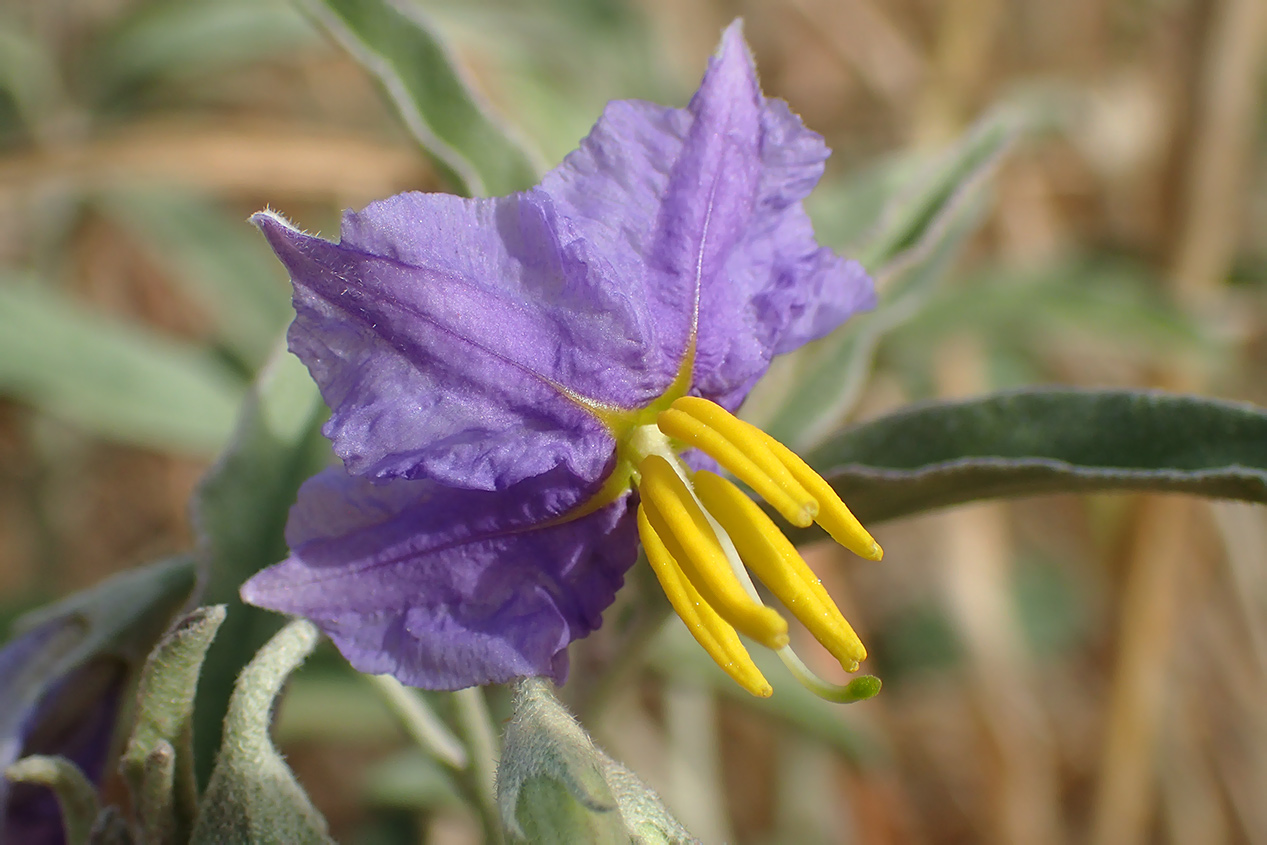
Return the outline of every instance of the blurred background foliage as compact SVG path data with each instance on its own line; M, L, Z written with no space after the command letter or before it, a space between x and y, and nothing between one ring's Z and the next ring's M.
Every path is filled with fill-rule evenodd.
M723 25L743 14L767 95L784 97L836 151L811 206L823 243L864 255L888 197L920 188L948 146L980 118L1001 108L1023 116L1023 132L926 267L880 280L897 307L859 348L874 358L829 421L871 418L917 399L967 396L1027 383L1160 387L1267 403L1267 110L1261 108L1267 16L1260 0L430 0L422 4L498 113L549 167L576 145L608 99L635 97L684 104ZM673 636L656 641L649 663L611 688L586 685L587 671L619 650L625 604L611 608L604 631L575 649L570 701L606 750L638 772L705 843L1258 842L1267 837L1267 521L1261 508L1170 497L1090 495L978 504L879 527L885 562L864 565L833 548L811 549L810 560L873 650L869 669L886 681L880 698L848 708L823 708L781 685L769 703L740 699ZM370 74L287 0L0 0L0 619L192 543L188 498L231 432L246 391L289 320L287 279L245 217L268 204L313 231L336 232L338 211L405 189L444 189L452 175L423 154ZM379 696L328 653L298 675L280 716L280 742L341 842L473 842L479 831L438 767L408 745ZM748 409L776 428L787 399L772 385ZM781 366L789 374L833 359L822 348Z

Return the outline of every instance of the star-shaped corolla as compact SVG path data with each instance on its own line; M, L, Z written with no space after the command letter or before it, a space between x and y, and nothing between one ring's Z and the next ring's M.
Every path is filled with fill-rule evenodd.
M537 674L564 680L569 642L593 631L637 556L639 535L667 594L700 642L745 688L770 694L735 631L787 654L787 622L757 599L744 563L852 670L865 652L811 572L758 506L714 470L719 462L798 526L816 520L864 557L878 558L880 550L824 482L782 446L731 416L774 357L825 334L874 301L871 282L859 265L818 246L801 202L819 179L829 151L781 101L764 98L738 21L729 28L686 110L637 101L612 101L582 145L532 190L491 200L409 192L345 215L338 244L302 233L270 211L253 218L292 275L296 313L289 346L307 365L333 412L325 430L343 464L305 483L286 529L291 557L249 580L241 592L249 603L311 618L358 669L423 687L449 689Z

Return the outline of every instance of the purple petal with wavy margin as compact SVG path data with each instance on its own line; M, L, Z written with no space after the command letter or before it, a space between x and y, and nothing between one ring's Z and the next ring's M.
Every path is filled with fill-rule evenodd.
M291 348L308 366L333 412L325 430L350 472L385 477L429 477L459 486L497 490L562 465L583 482L595 480L605 467L613 448L611 437L595 417L566 395L559 379L571 376L567 362L585 360L588 367L611 366L599 352L587 357L571 345L556 307L533 308L527 297L498 294L471 277L331 243L299 232L274 215L262 213L253 218L289 270L295 285L296 319L289 332ZM405 214L404 206L426 199L437 216L462 219L454 227L476 233L517 198L474 203L453 197L406 195L386 202ZM478 244L462 245L471 255L480 252ZM491 266L485 272L493 278L499 271Z
M392 674L406 684L434 689L452 689L542 674L561 682L567 674L567 644L594 631L637 555L636 531L628 497L580 519L551 525L549 519L574 505L576 496L553 496L556 484L533 479L497 493L446 488L432 482L395 480L377 484L333 468L305 483L287 529L292 557L254 576L241 590L247 603L307 617L326 632L358 671Z

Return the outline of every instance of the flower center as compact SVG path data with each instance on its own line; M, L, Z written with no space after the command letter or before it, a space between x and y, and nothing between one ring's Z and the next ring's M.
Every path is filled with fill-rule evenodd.
M776 651L797 678L818 695L838 701L851 697L849 691L815 677L789 648L786 620L763 604L749 576L749 569L850 673L867 654L862 643L804 560L765 512L735 484L708 470L691 471L677 452L698 448L762 497L789 522L802 528L817 521L835 540L865 559L879 560L883 552L824 479L787 447L707 399L685 396L656 414L654 422L633 426L620 445L623 484L635 483L641 495L637 524L646 555L672 606L710 656L739 684L757 696L769 696L772 689L737 636L739 632Z

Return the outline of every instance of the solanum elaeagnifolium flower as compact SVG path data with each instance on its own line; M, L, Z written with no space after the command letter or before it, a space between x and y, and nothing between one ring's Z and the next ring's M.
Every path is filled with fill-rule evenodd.
M325 430L343 464L306 482L286 528L291 557L247 581L241 593L252 604L305 616L322 628L356 668L427 688L456 688L534 675L565 679L568 643L595 630L642 545L667 595L698 641L742 686L761 696L771 692L735 632L782 652L802 679L825 690L789 653L786 620L758 599L745 565L852 671L866 652L799 555L755 503L715 471L719 463L796 526L816 520L837 540L864 557L879 559L880 550L827 484L786 448L731 415L775 356L822 336L874 300L872 283L860 266L818 246L801 202L820 178L829 150L781 101L763 97L739 23L730 26L686 110L637 101L612 101L582 145L530 191L489 200L409 192L344 215L338 244L302 233L271 211L253 218L291 274L297 315L289 333L290 349L306 363L333 412Z
M10 783L4 776L5 769L24 755L57 755L67 758L94 784L102 781L110 754L115 719L119 711L128 674L125 662L109 655L96 655L84 661L67 663L66 658L82 637L83 620L60 615L25 631L0 649L0 845L58 845L65 841L61 808L49 788L27 783Z

